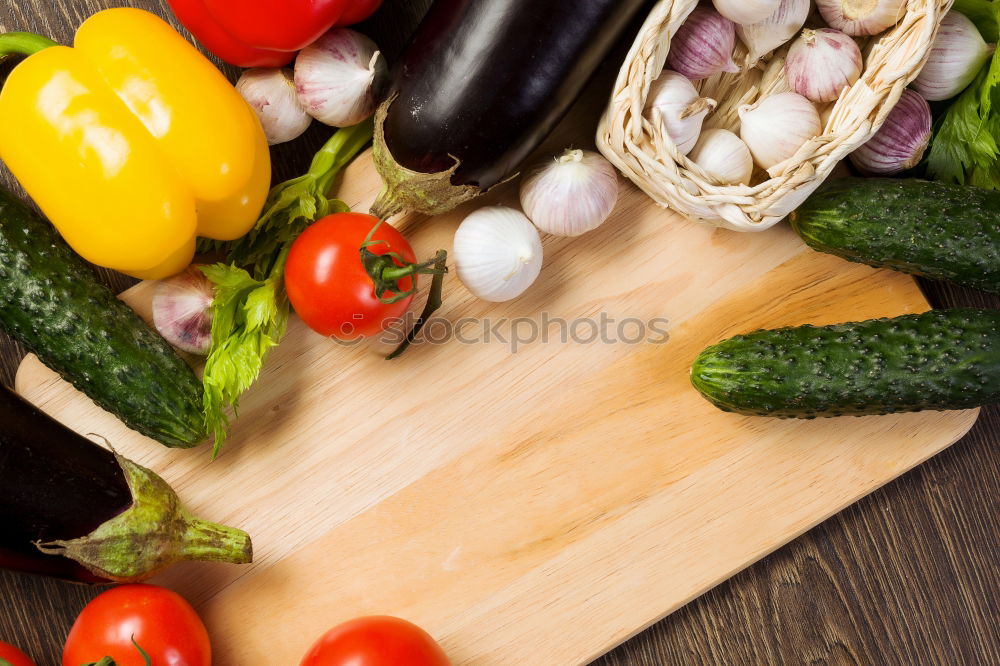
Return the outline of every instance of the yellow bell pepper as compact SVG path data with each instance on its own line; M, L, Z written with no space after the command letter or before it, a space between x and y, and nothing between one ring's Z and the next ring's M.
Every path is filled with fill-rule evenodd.
M37 51L13 69L0 95L0 157L68 242L82 256L93 263L140 278L159 279L180 272L193 258L196 236L228 241L247 234L260 214L268 192L271 170L268 144L257 116L219 71L168 24L147 11L123 8L100 11L79 27L73 47L23 48L22 53ZM0 46L0 55L17 50Z

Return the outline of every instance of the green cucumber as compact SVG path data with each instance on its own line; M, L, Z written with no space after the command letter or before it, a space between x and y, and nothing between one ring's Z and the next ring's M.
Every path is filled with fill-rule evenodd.
M1000 311L968 309L934 310L927 313L821 327L807 326L758 331L730 338L703 350L691 368L691 382L704 397L724 411L784 418L813 418L819 416L866 415L927 410L965 409L1000 401Z
M202 405L203 387L192 370L163 339L97 279L92 269L70 249L50 224L0 188L0 327L38 356L41 361L133 429L170 447L192 447L206 439Z
M969 286L993 293L1000 293L1000 191L909 179L845 178L828 181L789 217L792 227L811 248L852 261Z

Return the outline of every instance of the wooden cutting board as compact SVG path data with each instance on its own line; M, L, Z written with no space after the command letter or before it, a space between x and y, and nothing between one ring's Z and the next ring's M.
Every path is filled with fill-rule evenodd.
M437 637L457 664L576 664L590 660L958 439L973 425L978 411L783 422L721 413L700 398L688 383L688 366L699 350L720 338L759 327L829 323L923 311L929 307L912 279L811 252L783 225L761 234L740 234L699 226L657 206L625 184L614 218L597 231L578 239L545 238L546 265L535 288L514 302L494 306L476 299L452 276L440 316L453 323L469 316L462 338L483 337L482 320L496 326L489 342L421 344L393 363L382 360L376 345L340 346L294 322L244 406L224 455L212 463L209 449L171 451L131 432L29 356L19 371L16 388L26 397L79 432L104 435L123 454L162 473L196 514L243 528L253 535L256 557L252 566L178 565L157 579L193 600L210 627L219 665L296 664L313 640L329 627L357 615L393 614L415 621ZM446 246L468 208L432 220L412 215L399 223L422 256ZM621 320L667 320L668 342L586 341L604 314L612 338ZM378 180L368 155L350 167L338 193L356 209L366 209L377 193ZM547 317L576 323L576 340L560 341L559 324L551 324L549 340L524 343L512 354L509 319L525 334ZM146 315L152 288L142 283L123 297ZM485 200L516 205L516 187L507 186ZM639 322L624 326L625 339L638 338ZM447 327L441 322L433 335L444 339Z

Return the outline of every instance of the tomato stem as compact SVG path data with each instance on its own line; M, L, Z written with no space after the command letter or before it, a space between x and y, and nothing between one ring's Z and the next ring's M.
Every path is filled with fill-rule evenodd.
M440 250L432 259L418 264L405 261L398 253L390 252L375 254L369 248L386 242L379 240L373 240L373 236L385 221L380 219L370 231L361 245L361 257L362 263L374 284L376 296L382 304L391 304L410 296L416 292L415 282L409 289L402 289L398 282L404 279L420 274L435 275L447 273L447 268L444 262L447 255L446 251ZM386 293L393 293L388 298Z
M422 314L399 347L386 358L389 360L394 359L403 353L413 341L432 313L442 305L443 278L447 271L447 251L439 250L433 258L422 263L407 262L398 253L390 252L375 254L369 248L386 242L372 239L385 220L381 218L369 232L361 246L361 257L362 263L373 282L376 296L382 304L392 304L411 296L416 292L416 282L412 281L409 289L402 289L399 282L407 278L422 274L434 276L428 301Z
M448 253L442 249L435 258L435 268L431 287L426 305L419 318L404 340L392 353L387 356L385 360L392 360L404 353L436 310L440 308L443 302L443 285L444 277L447 272L446 262Z

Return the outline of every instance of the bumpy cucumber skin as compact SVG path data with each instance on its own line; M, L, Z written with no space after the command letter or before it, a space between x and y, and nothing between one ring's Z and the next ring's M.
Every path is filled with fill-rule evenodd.
M1000 294L1000 191L909 179L844 178L829 181L789 217L792 227L812 249L839 256L850 261L956 283Z
M38 356L41 361L131 428L170 447L190 448L207 439L202 410L202 386L192 370L161 337L151 330L140 317L97 280L91 268L74 253L50 225L9 194L0 189L0 326Z
M692 364L692 385L708 400L724 411L783 418L808 418L847 415L869 415L911 411L965 409L1000 401L1000 311L968 309L934 310L923 314L820 327L807 326L759 331L730 338L705 349Z

